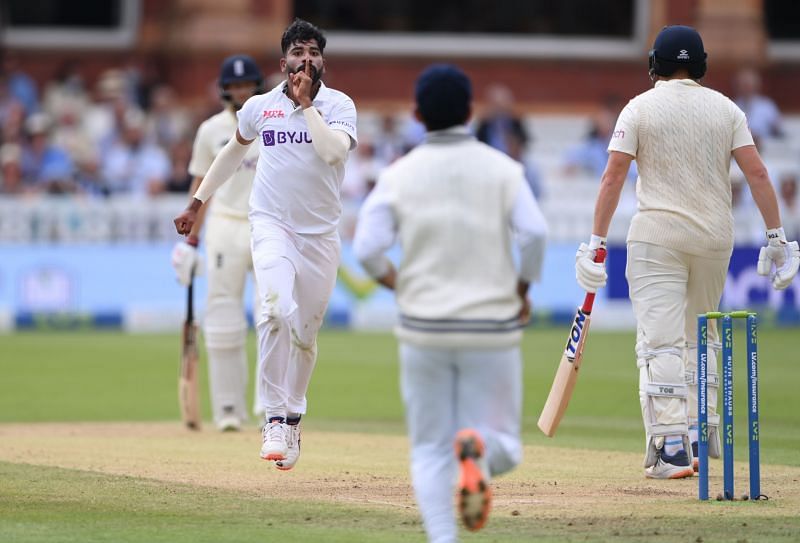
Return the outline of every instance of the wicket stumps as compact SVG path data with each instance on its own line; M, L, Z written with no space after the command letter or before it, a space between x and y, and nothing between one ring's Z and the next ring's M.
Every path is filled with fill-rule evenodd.
M698 377L698 448L699 500L709 500L709 490L708 445L709 441L708 424L708 319L716 319L721 321L722 360L721 364L722 408L721 437L723 448L723 497L727 500L735 500L734 483L734 471L733 380L733 338L732 319L737 318L746 319L747 342L748 394L748 420L750 499L755 500L761 498L760 483L758 387L757 334L757 314L746 311L735 311L730 313L712 312L698 315L697 367Z

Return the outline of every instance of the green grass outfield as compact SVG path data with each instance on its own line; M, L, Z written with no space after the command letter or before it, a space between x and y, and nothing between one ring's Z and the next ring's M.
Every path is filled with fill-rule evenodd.
M239 495L231 491L66 469L0 462L0 541L261 541L268 521L271 535L294 541L383 541L420 540L420 529L413 511L402 513L353 505L304 503L273 517L267 514L277 506L267 496ZM179 345L178 335L130 335L108 332L47 333L32 332L0 336L0 423L114 421L168 421L177 419L176 391ZM643 440L637 389L638 374L633 357L633 333L592 332L587 345L584 365L570 408L555 440L541 436L535 425L559 359L567 331L559 328L527 331L524 342L525 368L524 438L526 445L641 453ZM320 356L310 390L306 431L345 432L396 435L404 433L403 414L398 390L396 342L391 335L328 331L319 338ZM796 391L800 373L795 354L800 344L798 329L760 329L761 463L800 467L800 414L797 410ZM564 525L550 531L550 519L522 520L513 526L508 519L492 522L490 530L465 541L526 541L534 533L548 540L590 539L649 540L671 541L660 525L683 529L680 514L673 523L640 518L630 532L609 527ZM731 504L758 540L792 540L800 531L800 521L778 514L750 518L748 507L763 507L759 504ZM746 459L746 388L743 330L737 330L735 352L737 459ZM705 541L714 541L714 528L732 528L728 516L712 515L702 522L709 522ZM203 366L203 406L208 419L206 374ZM526 458L526 462L557 463L559 458ZM515 533L524 526L528 537ZM251 336L251 365L255 347Z
M0 422L79 421L147 421L170 420L178 418L176 388L180 339L174 335L127 335L116 333L28 333L0 336ZM568 412L554 441L543 437L535 426L566 340L564 329L528 330L524 343L525 375L524 432L525 442L617 450L640 451L643 439L638 396L638 374L633 357L633 333L590 333L580 378ZM404 431L402 403L399 396L396 341L390 334L353 333L333 331L323 333L319 338L320 355L310 388L307 425L353 430L400 433ZM762 462L800 466L800 412L794 409L800 370L795 356L800 346L800 329L763 330L759 334L759 353ZM736 330L734 353L736 432L743 439L746 434L746 378L743 330ZM204 353L202 357L201 385L205 418L210 417ZM250 364L255 364L254 337L250 337ZM745 452L744 439L739 440L738 458Z

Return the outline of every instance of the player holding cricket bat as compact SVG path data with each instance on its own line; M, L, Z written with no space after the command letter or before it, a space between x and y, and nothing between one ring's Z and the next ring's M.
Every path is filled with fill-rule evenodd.
M241 166L217 193L210 211L206 231L206 252L209 257L208 274L208 295L204 323L204 336L208 360L211 406L215 424L222 431L239 430L248 417L245 403L248 367L246 349L247 325L243 301L245 281L252 268L248 215L248 202L258 159L258 149L252 145ZM263 76L255 61L247 55L235 55L225 59L221 66L218 85L225 108L202 123L198 130L188 171L194 178L189 192L192 197L216 157L238 127L236 113L250 97L263 93ZM170 258L178 280L183 285L190 285L193 274L203 271L203 264L197 249L206 213L200 213L186 240L177 242ZM263 412L263 402L257 401L255 410L260 416ZM258 302L256 298L253 313L258 313ZM187 393L181 396L185 410L184 398L190 398ZM191 409L197 410L196 401Z
M670 26L660 31L649 57L650 75L656 87L632 99L621 113L608 148L610 154L596 203L593 230L589 244L581 244L576 256L576 275L581 286L591 293L607 284L604 264L594 262L596 251L605 246L606 235L632 160L636 159L639 173L637 184L638 212L631 221L627 242L627 276L630 297L637 320L636 359L640 373L639 395L646 434L645 477L662 479L692 477L692 447L697 443L696 315L718 308L734 241L729 168L732 155L744 173L767 228L767 246L761 250L757 272L770 277L774 289L785 289L797 273L800 257L797 242L788 243L783 232L775 192L750 134L744 113L728 98L697 83L706 71L706 55L700 35L692 27ZM709 444L711 456L719 457L716 356L712 349L709 353ZM718 341L716 326L709 322L709 343Z
M560 361L555 378L538 421L538 427L549 437L553 436L567 408L575 386L582 361L584 346L587 339L595 293L590 291L585 297L583 304L578 309L572 323L565 348ZM603 263L606 256L605 249L600 248L595 252L595 263Z

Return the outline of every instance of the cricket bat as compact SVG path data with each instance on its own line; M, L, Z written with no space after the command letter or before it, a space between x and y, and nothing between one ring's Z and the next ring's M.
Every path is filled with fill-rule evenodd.
M587 293L582 306L578 308L572 323L566 346L556 373L554 381L538 421L538 426L543 433L549 437L553 436L569 404L581 365L585 343L588 333L595 293ZM598 247L594 261L600 263L604 262L606 255L606 249Z
M200 418L198 380L198 368L197 327L194 321L193 308L193 289L194 273L187 290L187 306L186 319L183 326L181 359L178 386L178 395L182 421L190 430L200 430Z

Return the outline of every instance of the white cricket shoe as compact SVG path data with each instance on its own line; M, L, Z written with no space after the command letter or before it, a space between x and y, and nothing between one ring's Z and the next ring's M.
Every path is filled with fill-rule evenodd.
M260 455L262 459L274 461L284 460L288 452L288 432L286 423L276 422L267 422L262 429L263 443Z
M234 416L227 416L220 419L217 425L218 429L222 432L237 432L241 430L242 422L238 417Z
M645 477L655 479L673 479L693 477L694 471L686 451L682 450L672 456L667 455L661 450L655 464L645 469Z
M288 446L287 453L284 459L276 462L277 469L285 471L291 470L297 462L300 456L301 430L300 421L296 424L287 424Z

